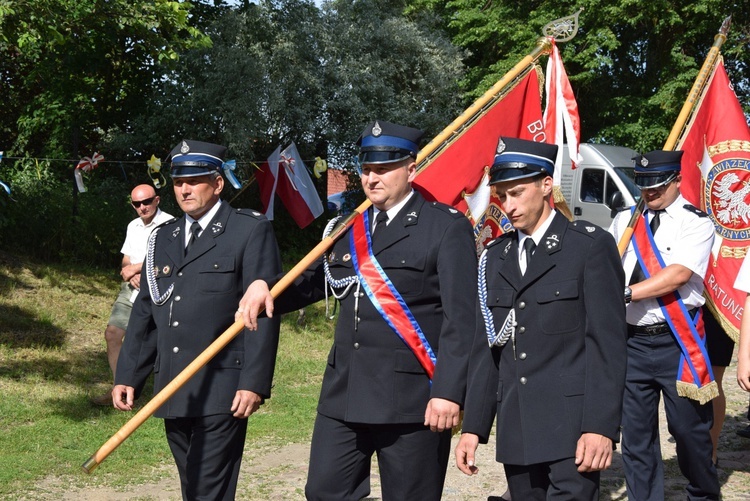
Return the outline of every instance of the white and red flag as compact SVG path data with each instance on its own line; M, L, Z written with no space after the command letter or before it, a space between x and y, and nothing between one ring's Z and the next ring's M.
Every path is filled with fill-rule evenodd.
M706 91L676 148L683 151L681 192L688 201L708 214L714 223L716 235L712 256L705 279L705 294L725 329L732 337L737 338L743 309L745 294L733 288L734 281L750 244L750 131L741 106L733 90L721 59L717 64L708 82Z
M544 113L545 134L547 143L556 144L558 148L553 179L554 179L554 186L560 186L561 180L563 149L566 139L570 157L574 168L583 161L579 154L580 133L580 121L576 99L562 62L560 54L554 40L551 40L552 50L548 61L545 87L547 96L547 101Z
M287 210L300 228L304 228L323 213L323 206L314 184L297 150L296 146L293 142L281 152L278 147L265 163L260 166L260 170L256 175L261 194L261 201L264 207L265 214L271 221L273 218L273 207L275 194L278 194Z
M542 118L540 86L536 71L532 69L502 98L497 101L474 123L460 132L458 136L433 159L427 160L429 168L420 172L413 184L428 200L435 200L448 204L465 213L474 226L479 253L489 241L511 228L501 211L499 201L490 195L488 183L489 169L493 162L499 138L505 136L545 142Z

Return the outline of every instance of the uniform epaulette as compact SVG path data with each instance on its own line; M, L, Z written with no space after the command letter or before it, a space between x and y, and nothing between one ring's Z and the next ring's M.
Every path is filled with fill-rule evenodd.
M257 219L261 219L265 217L264 214L258 211L253 209L237 208L238 209L234 209L236 213L248 216L250 216Z
M690 212L691 212L699 217L708 217L708 214L696 207L691 204L686 204L682 207Z
M174 217L170 219L159 224L156 228L158 228L177 222L179 219L180 218Z
M431 206L440 209L445 212L456 218L460 217L464 217L464 214L460 211L449 205L442 203L433 201L428 204Z
M500 235L491 241L485 246L485 250L496 245L509 239L516 238L516 231L514 230Z
M570 228L574 231L587 235L591 236L595 236L597 232L603 231L602 228L595 224L585 220L578 220L571 223Z

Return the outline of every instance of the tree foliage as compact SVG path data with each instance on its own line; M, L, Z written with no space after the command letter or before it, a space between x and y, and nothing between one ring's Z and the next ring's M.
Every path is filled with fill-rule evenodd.
M544 25L555 19L572 14L582 7L579 33L572 41L560 45L562 56L579 104L582 122L582 139L625 145L640 150L659 148L663 145L724 18L734 13L734 23L722 50L728 70L745 109L750 111L750 81L748 45L750 26L747 16L747 2L740 0L701 0L686 2L675 0L631 0L616 2L601 0L531 0L523 2L495 0L452 0L448 2L433 0L414 0L410 2L411 10L437 12L455 43L469 51L467 79L463 82L465 92L475 95L485 90L531 50Z

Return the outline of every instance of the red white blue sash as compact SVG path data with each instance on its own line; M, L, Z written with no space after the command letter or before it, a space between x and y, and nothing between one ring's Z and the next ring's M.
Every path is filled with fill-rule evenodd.
M372 249L368 210L354 220L350 236L350 248L354 269L367 295L376 309L391 328L404 342L412 351L431 380L435 371L436 357L428 341L406 303L383 270L373 254Z
M680 347L682 353L678 370L677 391L679 395L696 400L703 404L718 396L718 387L715 381L705 346L705 335L703 321L700 308L693 319L679 294L676 290L657 299L663 313ZM645 214L636 224L633 235L633 245L646 279L666 266L654 242L654 239Z

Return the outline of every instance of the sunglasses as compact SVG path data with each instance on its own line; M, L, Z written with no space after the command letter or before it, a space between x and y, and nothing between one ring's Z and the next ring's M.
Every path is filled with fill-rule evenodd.
M156 197L152 197L139 201L131 201L131 203L135 209L140 208L141 205L151 205L154 201Z

